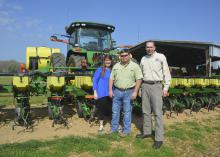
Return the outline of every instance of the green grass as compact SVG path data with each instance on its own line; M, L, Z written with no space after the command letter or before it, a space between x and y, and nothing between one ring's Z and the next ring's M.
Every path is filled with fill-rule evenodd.
M213 131L218 131L220 127L218 125L216 126L210 126L210 123L211 125L213 121L209 122L207 120L206 124L202 123L200 123L193 121L187 121L189 122L184 122L181 124L177 124L175 127L175 124L171 125L170 124L169 130L164 134L168 137L175 138L182 140L186 140L197 141L204 138L206 134L209 134L215 132ZM217 119L213 120L217 122Z
M0 106L10 106L14 104L14 98L12 94L13 93L0 93ZM35 104L39 105L40 104L46 104L47 102L47 97L45 96L33 96L31 97L30 98L30 103L31 105Z
M0 106L5 106L12 105L14 100L14 98L12 94L13 93L3 93L5 94L1 93L0 94Z
M82 153L86 152L90 152L92 154L98 154L100 151L105 152L109 150L110 149L109 142L103 139L98 139L100 138L94 139L90 138L72 137L68 137L64 138L55 140L42 142L38 141L30 141L20 144L9 144L1 145L0 148L0 152L1 152L0 156L4 157L31 157L29 156L36 157L50 157L54 156L59 157L65 157L71 154L71 152Z
M110 156L119 157L125 157L129 156L129 155L126 150L121 148L118 148L116 149L112 152Z
M169 130L164 134L168 137L175 138L182 140L186 140L187 139L187 135L185 134L185 130L182 128L176 128L175 130L171 129L173 130Z
M142 147L136 147L135 145L137 142L146 143L146 141L139 141L135 140L132 136L127 138L131 139L130 140L130 148L127 144L123 137L118 140L114 139L108 140L109 135L103 135L102 137L98 136L97 138L75 137L72 136L50 141L30 141L19 144L18 143L12 144L8 144L0 145L0 153L1 151L0 157L27 157L31 156L36 157L64 157L71 156L71 154L77 154L80 156L88 156L88 153L90 156L111 157L126 157L130 156L145 157L145 156L149 157L153 156L154 157L171 157L175 155L172 149L167 147L163 147L160 151L155 150L151 148L151 142L147 142L144 148Z
M9 85L12 83L12 77L10 76L0 76L0 84Z
M118 134L108 135L99 135L92 137L77 137L73 136L47 141L30 141L22 143L6 144L0 145L0 157L26 157L30 156L35 157L49 157L84 156L107 157L155 157L196 156L200 156L201 154L209 152L214 147L216 147L216 143L220 143L220 135L218 125L219 127L220 123L218 119L220 116L216 117L217 118L212 118L208 121L200 122L192 121L180 123L176 123L170 126L166 126L165 135L165 140L164 144L160 150L155 150L152 148L153 140L151 139L136 139L134 133L129 136L121 138ZM210 128L206 129L208 125Z
M42 103L46 104L47 102L47 97L45 96L33 96L31 97L30 98L30 104L44 104Z
M13 94L11 93L0 93L0 106L5 106L14 104L13 103ZM10 76L0 76L0 84L3 85L11 85L12 81L12 77Z
M197 144L193 144L193 148L198 151L200 152L204 152L206 150L206 146L203 144L199 143Z
M151 139L143 140L137 139L139 140L135 140L133 144L134 146L134 155L131 156L142 157L172 157L176 156L174 154L174 149L164 145L160 150L156 150L152 148L152 144L153 144Z

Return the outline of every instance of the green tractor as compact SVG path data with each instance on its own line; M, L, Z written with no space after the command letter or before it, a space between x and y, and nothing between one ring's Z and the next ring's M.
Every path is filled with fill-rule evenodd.
M114 32L115 28L114 26L104 24L88 22L75 22L70 24L70 25L66 27L66 33L69 35L60 35L68 38L68 40L57 39L57 35L50 36L52 41L62 42L67 44L67 52L66 63L67 67L76 67L73 69L79 69L82 67L81 62L82 60L86 59L89 68L94 68L100 65L102 61L102 54L109 53L114 55L116 51L113 50L114 41L112 40L111 33Z

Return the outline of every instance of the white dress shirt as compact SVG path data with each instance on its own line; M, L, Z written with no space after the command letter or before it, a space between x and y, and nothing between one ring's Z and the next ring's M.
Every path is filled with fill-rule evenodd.
M143 80L146 81L164 81L164 90L168 90L169 88L170 83L171 79L171 75L169 69L166 58L163 54L159 53L157 53L156 51L151 55L146 55L143 57L142 58L140 64L143 74Z

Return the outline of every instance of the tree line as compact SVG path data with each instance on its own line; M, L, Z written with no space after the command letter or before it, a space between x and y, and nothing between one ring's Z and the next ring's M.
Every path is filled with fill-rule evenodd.
M0 61L0 73L7 73L7 72L11 73L15 73L20 71L20 65L21 63L17 61L13 60L8 60L10 61Z

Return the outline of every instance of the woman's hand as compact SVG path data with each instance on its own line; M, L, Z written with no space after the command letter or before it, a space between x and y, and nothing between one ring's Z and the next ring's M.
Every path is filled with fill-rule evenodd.
M98 99L98 95L96 91L94 91L94 99L97 100Z

